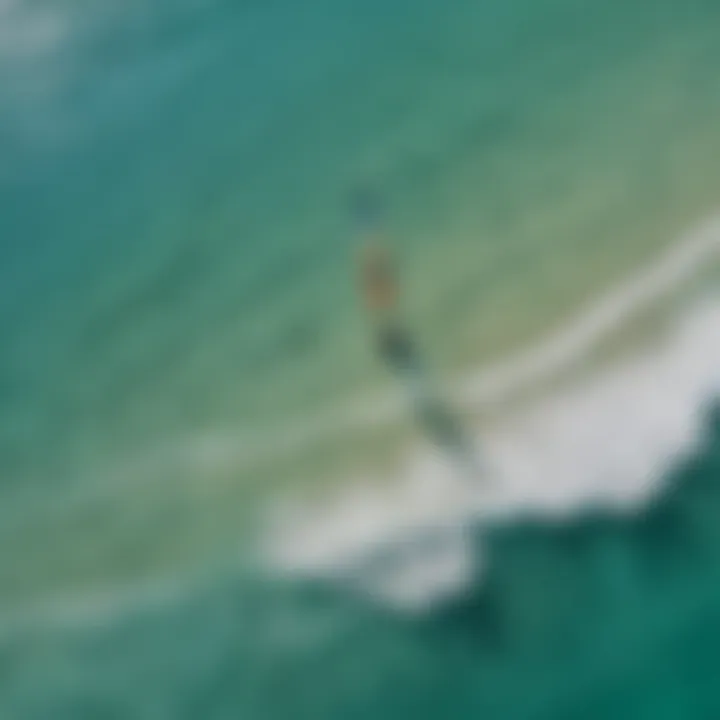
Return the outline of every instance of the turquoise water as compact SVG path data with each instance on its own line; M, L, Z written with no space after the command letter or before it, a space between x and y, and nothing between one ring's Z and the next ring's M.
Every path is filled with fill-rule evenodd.
M711 530L717 462L713 444L675 479L680 489L642 519L572 517L567 525L505 523L484 542L493 569L449 610L418 621L329 588L258 579L249 546L266 505L291 490L341 487L349 476L375 473L399 449L423 444L376 357L356 294L356 247L347 199L360 184L376 187L388 206L388 241L400 260L406 312L439 376L451 383L535 345L617 284L631 279L715 212L720 178L719 6L702 0L415 2L156 2L109 7L16 0L0 6L0 601L8 631L2 653L0 708L7 717L366 717L370 716L611 717L666 717L714 717L695 695L708 696L714 620L716 538ZM465 420L493 426L488 410L468 403ZM613 444L582 457L588 467L614 451ZM681 310L657 304L661 320ZM672 464L658 454L659 477Z
M493 531L490 541L496 562L484 585L442 611L422 618L401 617L329 589L237 577L202 586L171 602L157 597L118 616L88 615L50 627L41 623L6 640L2 652L2 705L6 717L33 718L227 718L448 717L549 718L712 718L718 710L715 676L718 635L718 492L717 421L705 447L672 476L677 489L637 519L617 521L591 514L559 527L533 523Z

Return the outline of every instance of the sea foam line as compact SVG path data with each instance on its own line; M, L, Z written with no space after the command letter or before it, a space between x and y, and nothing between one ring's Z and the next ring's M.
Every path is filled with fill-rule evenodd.
M486 470L482 482L458 477L441 458L426 451L416 451L383 490L366 478L355 478L322 505L285 505L270 524L266 555L271 566L285 573L339 580L405 608L423 608L465 588L479 567L465 531L474 522L527 514L555 518L570 516L588 505L626 511L641 508L659 492L671 466L695 449L702 436L707 401L720 393L720 300L707 300L690 309L665 335L633 360L557 390L478 434ZM537 348L507 364L500 365L456 386L456 394L466 401L493 400L547 378L588 354L601 340L647 306L677 288L717 255L720 244L720 224L716 221L701 229Z
M684 241L671 247L658 259L576 316L559 331L528 351L460 381L456 391L465 402L493 401L522 390L526 386L548 379L585 357L610 334L620 329L635 316L673 291L690 279L707 263L717 260L720 249L720 218L714 218L689 235Z
M361 477L321 505L298 505L284 510L270 527L267 542L268 561L281 572L345 582L404 607L424 607L465 588L477 568L464 530L479 520L494 521L528 515L560 521L587 507L623 512L636 511L660 492L672 466L697 448L702 438L708 400L720 394L720 301L699 306L648 353L540 401L478 435L486 470L482 479L459 478L442 458L427 451L411 454L398 475L383 489Z

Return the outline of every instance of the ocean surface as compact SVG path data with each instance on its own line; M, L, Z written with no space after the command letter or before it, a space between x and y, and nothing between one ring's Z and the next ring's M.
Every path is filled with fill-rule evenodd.
M710 0L302 0L128 0L114 5L73 0L0 0L0 717L4 720L430 718L547 719L718 718L720 710L715 678L720 656L720 294L720 4ZM348 199L367 186L383 200L386 238L401 272L404 315L422 347L435 380L476 442L482 478L465 478L417 429L404 388L379 361L357 291L358 238Z

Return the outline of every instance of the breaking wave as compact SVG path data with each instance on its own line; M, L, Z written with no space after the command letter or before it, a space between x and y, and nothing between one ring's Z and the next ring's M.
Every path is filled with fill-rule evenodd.
M283 573L338 581L404 608L423 609L461 591L475 578L483 561L468 533L479 524L529 516L558 520L589 507L624 512L635 512L661 491L672 465L695 450L701 441L708 406L720 390L720 301L708 298L685 311L659 338L629 360L548 392L543 397L476 431L484 467L481 478L459 477L440 455L418 448L400 465L399 476L382 485L359 476L321 504L285 503L272 518L266 545L270 565ZM461 383L455 389L456 399L466 402L497 399L561 373L590 352L603 338L689 279L719 254L720 230L716 221L701 229L572 322L567 328L521 357Z

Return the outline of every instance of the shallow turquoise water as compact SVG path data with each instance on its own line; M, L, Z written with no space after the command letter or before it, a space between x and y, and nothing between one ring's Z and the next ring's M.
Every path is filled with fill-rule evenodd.
M639 520L578 517L566 526L502 527L490 534L491 572L485 582L447 611L418 621L375 608L335 590L264 581L245 569L229 578L260 498L313 479L342 482L346 466L374 453L374 428L344 433L294 453L273 452L286 432L395 389L372 353L355 290L355 240L346 201L358 184L371 183L387 200L389 241L400 257L407 311L442 377L451 378L534 342L617 279L632 273L717 208L720 169L719 6L702 0L423 2L165 3L108 8L28 2L0 5L0 600L10 631L0 646L0 714L9 718L196 717L290 718L355 717L714 717L711 677L717 584L713 481L718 470L715 445L676 477L679 490ZM98 597L134 598L147 580L183 586L170 599L119 601L121 611L92 620ZM259 465L243 461L259 448L270 448ZM72 623L47 620L79 606ZM28 612L33 628L18 630L15 619Z

